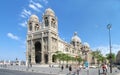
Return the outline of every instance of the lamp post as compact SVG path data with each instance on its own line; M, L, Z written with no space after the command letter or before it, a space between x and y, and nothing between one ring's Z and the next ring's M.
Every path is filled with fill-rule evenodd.
M112 73L112 60L111 47L111 33L110 35L111 24L109 24L108 23L107 28L109 31L109 43L110 55L110 60L109 58L110 66L110 73Z

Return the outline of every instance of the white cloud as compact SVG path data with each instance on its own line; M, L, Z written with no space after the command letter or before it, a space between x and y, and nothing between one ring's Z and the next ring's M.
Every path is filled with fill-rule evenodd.
M23 10L26 14L31 15L31 12L26 10L25 8L24 10Z
M43 6L39 3L33 3L39 8L43 8Z
M11 33L7 33L7 36L12 39L17 40L19 40L19 37L15 35L14 35Z
M20 23L20 26L25 27L27 26L27 21L22 22L24 23Z
M92 49L94 50L98 49L101 50L102 54L105 55L109 53L110 53L110 51L109 46L98 46L100 47L96 47ZM112 44L111 52L117 54L120 49L120 44Z
M30 2L29 7L33 9L34 10L39 12L42 7L43 9L43 7L39 2L35 2L32 0L30 0Z
M20 16L24 18L26 18L26 16L22 14Z
M24 23L20 23L20 26L25 27L27 27L27 21L22 22Z
M30 4L32 4L39 8L43 8L43 7L39 2L35 2L32 0L30 2Z
M44 8L43 4L44 5L48 3L48 0L29 0L29 2L28 6L23 8L21 13L20 16L21 17L23 22L20 22L19 25L23 26L21 27L26 27L27 25L27 24L26 20L34 13L42 12L41 8L42 10Z
M24 9L23 10L20 16L24 18L29 17L31 15L31 11Z
M33 4L29 4L29 7L34 10L39 12L40 10Z

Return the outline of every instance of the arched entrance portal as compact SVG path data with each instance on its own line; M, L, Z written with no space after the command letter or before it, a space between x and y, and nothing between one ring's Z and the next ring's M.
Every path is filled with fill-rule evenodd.
M35 45L35 61L36 63L40 63L41 61L41 55L42 57L41 48L41 43L40 42L36 42Z
M48 54L46 54L44 55L45 63L46 64L48 64Z
M56 62L56 55L53 55L52 58L52 62Z

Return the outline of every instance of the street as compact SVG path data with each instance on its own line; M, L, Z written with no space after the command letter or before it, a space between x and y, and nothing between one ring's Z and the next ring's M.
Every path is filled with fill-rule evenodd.
M0 69L0 75L50 75L50 74L36 73L34 72L21 71L12 70L4 69ZM54 75L52 73L51 75Z
M7 66L5 67L0 67L0 75L71 75L67 73L69 73L69 72L68 68L64 68L62 71L61 68L55 67L50 67L44 66L46 67L40 66L34 66L28 69L27 67L23 66ZM101 68L100 68L100 74L98 73L99 71L98 72L99 69L97 68L90 68L88 69L82 69L79 71L79 75L104 75ZM113 72L112 73L108 72L110 71L108 68L108 71L106 75L120 75L120 70L116 68L113 68ZM76 72L77 70L73 67L71 74L72 75L77 75Z

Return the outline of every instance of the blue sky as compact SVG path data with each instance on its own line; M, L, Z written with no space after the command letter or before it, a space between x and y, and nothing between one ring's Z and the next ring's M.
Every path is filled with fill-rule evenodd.
M4 60L2 59L9 60L7 59L13 60L16 58L20 59L21 60L25 60L26 44L26 37L27 27L26 25L27 21L31 14L35 14L40 18L40 22L42 19L42 15L44 12L46 8L52 8L54 11L58 19L59 32L59 36L63 39L68 42L70 42L71 38L72 37L74 32L76 32L79 34L78 35L82 41L82 43L87 42L88 42L92 50L93 49L94 50L98 48L101 49L102 53L104 54L109 53L109 46L108 33L108 29L106 28L107 24L112 24L111 34L112 46L112 52L117 53L120 48L120 34L119 36L120 28L120 1L118 0L11 0L13 1L7 0L3 0L1 1L0 2L0 25L1 23L0 32L0 60Z

